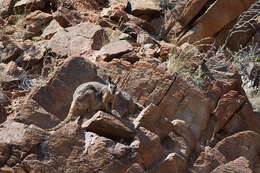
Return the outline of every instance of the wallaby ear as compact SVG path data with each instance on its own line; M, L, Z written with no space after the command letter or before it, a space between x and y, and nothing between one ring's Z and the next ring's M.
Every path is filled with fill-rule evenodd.
M112 80L110 76L108 76L108 83L110 83L111 85L112 81Z

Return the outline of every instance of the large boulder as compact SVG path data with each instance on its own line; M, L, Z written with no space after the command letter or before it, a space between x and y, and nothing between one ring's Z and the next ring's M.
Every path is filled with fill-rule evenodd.
M260 135L252 131L244 131L235 134L231 136L225 138L216 144L215 148L205 147L204 152L201 152L199 156L191 168L193 171L202 173L217 172L222 172L225 170L238 170L242 171L242 172L246 170L250 172L254 167L255 165L259 164L259 159Z
M102 27L99 26L92 23L82 23L75 26L60 30L49 40L48 48L49 48L54 52L60 55L80 55L80 54L94 50L98 50L102 47L103 43L103 42L106 38L105 34L102 28Z
M131 13L136 16L147 15L159 14L161 9L160 4L160 0L131 0L130 2L129 0L131 7L130 6L131 10Z
M253 167L247 159L243 157L239 157L239 158L226 164L222 166L220 166L213 170L212 173L223 173L221 172L230 173L236 172L243 173L253 173L252 167Z
M245 10L249 8L251 4L252 4L256 1L254 0L241 0L237 1L227 0L217 0L209 7L205 13L201 16L193 23L193 27L183 36L182 36L180 40L180 44L181 44L188 41L190 43L194 43L198 41L201 43L208 43L213 39L214 35L220 31L228 24L234 20ZM223 17L219 17L219 14L223 15L221 16ZM235 9L233 10L228 10L230 9Z
M102 47L100 51L99 50L98 55L102 57L102 59L106 61L110 61L114 58L118 58L122 56L124 54L129 52L133 50L133 46L127 41L126 40L122 40L120 41L112 42Z

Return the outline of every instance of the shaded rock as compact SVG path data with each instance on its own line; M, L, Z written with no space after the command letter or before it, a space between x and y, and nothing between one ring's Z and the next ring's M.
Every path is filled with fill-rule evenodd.
M134 164L128 169L127 169L126 173L146 173L142 167L138 164L136 164L138 163Z
M248 160L244 157L239 157L239 158L234 160L234 161L229 162L224 165L218 167L211 172L214 173L223 173L221 172L230 173L236 172L243 173L253 173L252 166Z
M220 46L224 44L228 36L229 32L234 26L236 23L237 19L236 19L232 21L228 24L222 28L220 32L216 34L215 39L216 37L216 42L217 46Z
M183 12L186 6L190 1L186 0L182 0L184 1L172 1L172 6L169 0L169 4L164 4L166 5L164 8L165 13L164 15L161 33L162 38L169 41L175 41L176 43L176 36L179 36L182 31L184 28L180 22L178 20L180 19L181 15ZM192 0L191 4L193 2Z
M153 104L151 104L145 108L138 116L134 121L135 128L142 127L143 127L158 135L161 138L159 139L164 139L172 129L172 125L169 121L165 120L163 116L160 111L159 107Z
M109 172L111 171L117 173L125 172L131 165L135 163L138 157L138 153L130 147L113 141L109 139L99 136L94 133L90 132L85 132L79 128L79 126L75 123L68 123L65 127L58 130L53 133L41 146L41 152L44 157L39 162L39 158L35 157L27 158L22 162L21 166L30 168L28 169L37 171L44 170L50 172L63 172L67 170L74 172L87 172L92 173L101 171L102 172Z
M232 134L236 132L248 130L254 131L260 134L260 130L258 125L260 122L260 118L258 114L254 112L253 111L251 103L247 102L245 102L243 106L232 118L225 126L223 130L229 134Z
M0 92L0 105L6 106L10 101L7 95L2 92Z
M209 173L210 172L214 169L221 165L223 165L228 162L227 161L224 155L224 153L222 153L217 150L213 148L211 148L207 146L204 151L200 153L200 154L194 163L191 169L192 170L195 172L205 173Z
M176 173L185 172L186 170L187 165L187 161L182 157L179 155L175 153L170 153L166 158L158 163L157 164L154 168L146 172L151 173L156 173L167 172Z
M174 132L180 136L182 136L187 142L191 149L191 152L194 151L197 145L197 141L198 142L196 138L192 132L188 125L185 121L176 119L172 121L172 128Z
M71 26L74 26L80 23L82 20L79 13L77 11L68 9L69 8L60 7L56 12L52 15L53 17L59 24L61 26L64 28Z
M192 152L191 148L187 141L181 136L173 132L170 132L167 137L166 137L162 140L162 144L165 149L170 153L176 153L185 158L187 160Z
M5 20L0 17L0 26L2 26L5 22Z
M205 130L207 126L207 125L210 115L210 111L208 101L206 97L201 93L195 90L197 89L189 86L183 81L181 79L177 78L169 89L159 106L161 110L167 118L171 121L175 119L179 119L184 121L191 130L191 133L197 138L195 139L199 139L204 129ZM199 101L200 105L200 107L196 106Z
M20 81L21 80L17 77L10 76L4 73L1 74L2 79L0 84L2 88L4 91L8 90L17 89Z
M3 46L5 47L1 48L0 47L1 52L0 50L0 58L2 62L7 63L11 61L15 61L23 52L23 51L15 42L10 40L5 40L7 41L3 41Z
M217 124L215 126L214 133L217 133L220 129L221 130L230 119L234 113L238 111L242 104L243 105L246 100L246 96L242 95L239 94L239 92L232 90L230 91L221 97L216 108L213 113L217 120ZM212 134L214 135L216 134Z
M45 1L43 0L21 0L17 2L14 6L15 11L19 13L22 13L29 10L31 11L44 9L45 7Z
M210 105L214 110L221 96L225 94L229 91L231 90L240 91L241 89L242 82L241 77L237 70L230 64L232 63L227 62L227 58L224 53L220 53L210 58L205 64L205 71L207 78L207 79L211 81L206 88L206 95L208 96Z
M119 117L125 118L134 114L138 114L143 108L143 107L134 101L127 93L120 91L115 93L115 97L114 102L112 106L112 110L118 111L116 112L121 116Z
M123 7L121 6L112 6L109 8L104 8L101 13L99 17L108 18L112 20L120 22L124 22L129 21L128 14L125 12Z
M253 2L249 9L242 13L237 21L234 21L235 24L233 28L228 32L228 36L226 39L226 46L231 49L235 51L237 51L243 47L251 40L258 31L258 29L260 25L260 18L258 14L259 8L260 10L259 5L260 5L259 1L253 1Z
M59 31L61 28L62 30L62 28L59 23L55 20L52 20L49 24L44 30L41 36L42 37L47 39L51 39L53 35Z
M46 110L40 105L35 101L31 99L27 99L22 105L19 105L15 110L15 116L13 119L14 121L19 122L25 124L33 124L38 126L44 129L48 129L53 127L57 125L60 121L60 119L59 119L52 114Z
M227 1L223 0L218 0L213 3L205 13L195 22L193 27L180 39L180 44L186 42L193 43L197 41L200 41L200 43L209 43L214 35L220 31L223 27L238 17L242 12L250 7L250 6L254 1L255 0L247 1L248 0L243 1L235 2L231 0ZM221 19L217 17L220 13L225 17ZM227 10L229 9L237 9L235 10Z
M24 72L22 68L17 66L17 65L14 61L10 61L6 66L4 70L5 73L12 76L16 76L22 74Z
M160 145L160 140L158 136L155 134L143 128L140 128L140 132L139 130L136 137L136 140L132 142L130 146L134 148L137 152L141 154L143 161L143 162L145 169L149 169L150 168L155 164L159 162L165 155L165 151L161 144ZM154 148L154 150L151 150L151 148Z
M120 58L120 56L133 50L133 46L127 41L126 40L122 40L122 41L113 42L106 45L102 47L98 54L101 56L104 61L111 61L112 59L117 57Z
M25 157L31 153L33 149L42 142L46 134L45 132L35 126L28 126L16 122L12 122L8 121L4 123L0 129L0 133L1 135L0 139L0 143L5 143L6 145L1 150L5 148L7 149L8 147L9 154L7 151L8 157L3 158L4 160L4 164L8 165L8 166L12 167L18 163L20 163Z
M7 117L7 114L5 109L1 103L0 108L0 124L6 121ZM0 95L0 97L1 97L1 96Z
M144 15L148 15L159 14L161 9L160 5L160 1L158 0L145 0L147 1L143 0L132 0L130 1L129 1L131 5L131 13L136 16Z
M42 63L44 58L45 58L46 53L46 49L47 43L46 41L38 41L32 45L27 49L23 52L25 53L19 57L16 61L17 64L25 68L28 68L38 64L40 64ZM40 73L40 69L38 69L38 74ZM47 61L47 57L45 60Z
M4 18L8 17L12 12L14 4L15 4L15 1L11 0L1 0L0 3L1 4L0 9L0 16Z
M127 14L129 19L129 21L128 22L132 24L140 27L145 31L149 32L153 32L155 30L154 25L153 25L149 22L138 17L136 17L130 14ZM128 25L126 24L126 26L130 26Z
M253 82L253 87L259 87L260 85L260 63L258 62L252 62L248 64L250 65L249 66L247 70L249 79Z
M146 44L154 44L155 42L153 38L147 33L142 33L138 34L136 42L137 43L141 45Z
M61 30L60 30L49 40L48 47L49 48L54 52L60 55L73 55L77 54L78 55L89 51L96 50L100 49L106 37L103 30L100 26L90 23L81 23L81 24Z
M48 24L52 19L52 15L47 13L45 13L39 10L35 11L26 16L24 23L23 22L25 29L26 27L26 31L32 32L35 35L40 35L42 32L44 27L48 25Z
M191 1L188 1L186 5L185 6L184 10L183 10L181 15L179 19L177 20L183 25L181 26L185 26L188 25L195 16L197 16L203 7L207 2L207 0L195 0Z
M227 161L231 161L236 159L241 156L244 156L250 163L255 164L255 163L259 158L258 153L260 146L260 135L252 131L243 131L245 132L240 132L233 135L225 138L216 145L215 148L225 156Z
M141 59L141 58L135 51L131 51L131 52L126 53L121 56L120 55L120 59L122 59L122 60L130 62L132 64L133 64Z
M104 112L98 111L92 118L87 121L83 123L81 127L87 130L95 133L101 136L103 136L118 141L122 139L126 142L130 142L134 137L135 131L131 124L128 122L120 118Z

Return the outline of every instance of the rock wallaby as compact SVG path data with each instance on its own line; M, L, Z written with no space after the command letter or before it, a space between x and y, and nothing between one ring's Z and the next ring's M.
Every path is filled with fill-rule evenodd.
M76 119L76 117L86 112L96 112L100 110L110 113L111 113L111 111L115 95L117 89L117 85L116 84L112 84L109 78L109 80L108 84L103 84L99 82L91 81L93 82L87 82L82 84L77 87L73 95L73 99L70 108L69 112L66 118L59 124L53 128L46 130L49 131L56 130L60 128L70 121L72 119Z

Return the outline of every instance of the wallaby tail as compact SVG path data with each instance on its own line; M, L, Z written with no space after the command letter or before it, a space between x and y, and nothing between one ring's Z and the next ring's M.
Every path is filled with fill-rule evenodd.
M77 102L73 101L72 101L69 112L66 118L60 123L56 126L50 129L46 129L46 131L53 131L58 129L62 127L71 120L72 117L75 112L75 108L76 104L75 103Z

